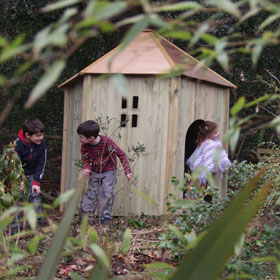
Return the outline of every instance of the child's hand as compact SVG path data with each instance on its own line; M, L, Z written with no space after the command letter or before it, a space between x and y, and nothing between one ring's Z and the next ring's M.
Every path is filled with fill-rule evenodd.
M89 169L83 169L82 171L82 175L85 176L89 176L91 174L91 170Z
M126 174L127 179L130 180L131 180L131 179L133 176L134 175L132 171L131 173Z
M23 191L24 191L24 181L21 181L20 186L20 190Z
M39 195L41 191L40 190L40 186L36 185L32 185L32 194L35 190L38 196Z

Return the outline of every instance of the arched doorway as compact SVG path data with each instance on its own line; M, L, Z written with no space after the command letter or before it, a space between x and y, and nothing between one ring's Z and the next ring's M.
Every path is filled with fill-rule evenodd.
M186 134L185 141L185 148L184 167L184 175L185 173L189 173L191 172L186 162L187 162L188 159L192 154L196 148L197 145L196 142L199 129L199 126L205 121L201 119L197 119L199 120L194 121L189 127ZM186 192L183 193L183 198L185 198Z

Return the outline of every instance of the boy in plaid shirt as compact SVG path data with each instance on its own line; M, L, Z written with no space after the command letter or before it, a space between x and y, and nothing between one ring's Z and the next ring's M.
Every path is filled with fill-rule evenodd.
M100 207L98 209L101 216L101 223L104 224L108 223L111 219L111 214L114 198L114 191L117 180L117 157L119 158L123 166L126 177L129 181L133 177L133 173L129 166L128 160L126 155L120 147L110 138L99 134L100 129L98 124L95 121L89 120L82 123L78 126L77 131L81 145L81 158L84 164L83 171L82 169L83 175L89 176L88 188L84 194L81 207L82 208L82 212L88 214L90 219L92 219L98 203Z

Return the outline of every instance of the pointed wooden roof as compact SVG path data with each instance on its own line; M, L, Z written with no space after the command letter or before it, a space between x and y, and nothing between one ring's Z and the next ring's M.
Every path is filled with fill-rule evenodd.
M139 34L124 50L120 51L121 44L97 60L63 83L58 87L63 87L71 81L81 75L88 74L111 74L115 73L128 74L160 74L167 73L171 70L174 70L179 68L184 70L182 75L232 88L236 88L236 86L209 68L204 65L175 45L151 30L146 30Z

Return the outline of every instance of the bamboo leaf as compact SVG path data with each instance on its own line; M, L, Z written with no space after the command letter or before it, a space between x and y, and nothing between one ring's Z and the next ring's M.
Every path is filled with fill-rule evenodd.
M176 227L172 225L168 225L169 229L173 232L180 241L184 244L187 242L185 241L183 233Z
M147 264L144 266L150 269L173 269L175 268L171 265L167 263L157 262L159 263L153 263Z
M280 14L278 14L280 13L269 16L265 21L264 20L260 26L259 25L258 31L260 31L269 25L273 22L280 18Z
M87 179L84 175L78 182L76 190L64 214L61 222L58 228L53 242L50 248L42 266L39 273L38 280L48 280L53 278L56 272L58 263L61 256L66 239L75 213L83 191Z
M273 127L275 127L276 130L279 135L280 131L280 117L276 117L270 122L270 126Z
M210 0L206 2L209 4L214 5L224 11L238 18L240 17L240 12L236 4L229 0Z
M180 200L177 200L173 202L173 206L176 208L183 208L181 209L189 208L194 205L196 204L196 202L192 200L184 199Z
M87 233L88 219L88 215L85 215L85 216L82 222L80 229L81 243L84 249L85 246L86 248L87 242Z
M238 127L234 128L230 139L229 142L231 151L233 152L235 149L237 145L239 138L241 129L239 128L241 127Z
M92 243L97 244L98 242L99 237L98 236L97 232L91 227L90 226L88 230L89 230L90 243Z
M109 269L105 266L103 266L99 263L97 262L95 265L93 270L89 278L89 280L108 280Z
M117 15L124 11L126 9L127 5L126 3L122 1L108 2L107 3L105 1L102 3L106 3L101 9L95 9L97 10L95 14L94 12L94 16L98 21L106 19Z
M55 208L64 203L65 203L71 198L75 191L75 189L72 189L59 195L53 203L53 205Z
M251 17L256 15L260 10L259 8L254 8L250 10L249 9L248 13L247 13L239 20L239 24L243 23L245 21Z
M164 36L168 38L171 38L183 40L190 40L192 36L190 32L186 31L171 31L164 33Z
M150 21L149 16L144 16L144 17L134 24L126 34L121 43L120 49L119 49L120 51L126 48L133 40L135 38L148 26Z
M203 279L212 280L217 279L217 277L224 264L233 252L234 246L237 241L250 220L255 214L260 204L265 198L271 185L266 184L256 196L252 200L248 202L248 200L253 191L256 187L260 179L262 179L266 171L261 169L232 201L224 211L222 215L216 220L202 240L185 259L179 268L170 279L177 280L181 279L192 280ZM246 206L243 205L247 202Z
M113 84L114 84L116 88L118 93L124 95L128 94L127 93L127 82L125 76L121 74L114 74L113 76L112 74L112 78Z
M101 247L100 247L96 244L90 244L90 248L96 256L98 259L102 264L103 265L104 265L108 270L110 266L110 262L109 259Z
M68 7L81 2L81 0L63 0L55 2L52 4L50 4L40 10L43 12L48 12L64 8Z
M48 68L44 75L42 77L33 89L25 105L26 108L30 108L33 104L49 90L57 80L59 77L65 66L65 62L63 60L59 60L55 62L54 62L52 66Z
M235 116L241 111L245 104L245 98L243 95L242 98L241 96L230 110L231 115L234 116Z
M254 65L256 65L259 58L263 49L263 42L262 40L258 40L253 48L252 53L252 61Z
M173 4L169 4L163 5L160 7L154 9L155 12L163 12L174 11L191 10L195 9L196 10L202 9L202 6L199 4L195 2L191 1L183 1L185 2L181 2Z
M127 228L124 234L124 236L122 246L122 254L127 254L130 248L132 237L131 229L129 228Z
M33 256L36 252L38 247L39 242L45 238L43 235L38 235L34 237L33 237L28 244L28 249Z
M154 200L148 195L142 192L136 188L132 186L131 188L134 192L142 197L153 205L156 206L158 205L156 201Z
M33 207L34 206L28 206L26 210L26 212L27 220L32 229L35 229L36 227L37 216L35 211Z
M209 28L208 24L202 24L199 28L195 33L191 40L190 45L194 45L205 33L208 29Z

